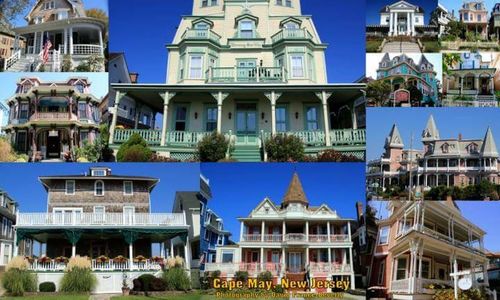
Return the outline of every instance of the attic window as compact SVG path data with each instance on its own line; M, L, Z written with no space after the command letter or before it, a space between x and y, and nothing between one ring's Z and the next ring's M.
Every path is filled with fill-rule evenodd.
M447 144L443 144L441 148L442 148L442 152L445 153L449 153L449 145Z
M478 145L474 143L472 143L468 145L467 148L468 153L477 153L478 151Z
M78 83L76 84L75 85L75 89L80 93L84 93L84 85L82 83Z
M202 7L208 7L209 5L212 6L216 6L218 4L218 0L202 0Z
M106 171L103 169L95 169L97 170L92 170L91 173L92 176L101 177L107 176L106 175Z
M48 10L56 8L55 7L55 1L48 1L44 3L43 8L44 10Z
M255 25L254 21L247 19L240 21L239 26L239 37L242 38L254 38L255 36Z
M277 0L276 3L276 4L281 6L285 5L287 7L292 7L292 0Z
M297 23L293 22L288 22L286 23L285 23L283 27L289 30L296 30L300 29L300 27Z

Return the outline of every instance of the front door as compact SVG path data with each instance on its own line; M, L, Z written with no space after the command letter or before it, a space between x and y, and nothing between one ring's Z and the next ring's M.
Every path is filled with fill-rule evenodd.
M302 253L300 252L291 252L289 253L288 262L288 271L292 273L297 273L302 271Z
M481 78L481 94L484 95L488 94L488 79L486 78Z
M257 133L257 106L255 103L251 103L245 104L241 103L237 104L236 113L236 137L237 135L236 143L242 145L254 145L258 142Z
M54 45L53 47L58 50L62 52L62 54L64 50L63 39L63 35L60 33L56 33L54 39Z
M256 79L256 60L252 59L247 59L243 60L239 60L237 63L238 67L237 70L237 77L239 82L241 81L245 82L250 81L255 81Z
M50 131L46 134L48 134L47 141L47 147L46 152L47 150L46 157L49 158L60 158L61 148L60 138L59 133L58 131Z
M134 218L135 208L133 207L124 207L123 210L123 223L127 225L135 224L134 223Z

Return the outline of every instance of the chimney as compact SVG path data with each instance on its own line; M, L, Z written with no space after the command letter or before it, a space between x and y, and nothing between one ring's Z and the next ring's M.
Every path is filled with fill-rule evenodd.
M137 73L129 73L130 78L131 82L132 83L134 84L138 82L138 78L139 74Z
M459 133L458 138L459 141L463 140L462 139L462 135L463 134Z
M357 215L357 219L360 220L360 219L363 214L363 203L359 201L357 202L356 203Z

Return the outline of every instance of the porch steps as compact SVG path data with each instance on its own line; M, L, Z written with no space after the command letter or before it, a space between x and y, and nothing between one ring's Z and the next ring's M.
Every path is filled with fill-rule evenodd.
M285 276L289 281L296 281L296 282L300 281L304 281L306 277L304 272L295 273L291 273L287 272ZM290 292L295 292L304 291L303 289L297 288L293 289L291 288L287 291Z
M262 160L260 150L258 147L254 146L236 146L235 149L232 154L232 158L240 162L261 162Z
M30 58L28 57L21 57L19 60L6 70L9 72L27 72L31 71L29 69L32 62Z
M417 43L409 42L401 42L397 41L395 42L389 42L385 44L383 49L382 50L383 53L421 53L420 47Z

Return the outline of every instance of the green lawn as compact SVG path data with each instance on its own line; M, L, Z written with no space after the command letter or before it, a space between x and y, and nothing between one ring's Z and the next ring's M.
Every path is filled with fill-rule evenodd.
M379 47L381 46L382 42L382 40L367 40L366 43L366 52L379 52Z
M88 300L90 296L86 295L53 295L49 296L33 295L34 296L16 297L2 297L2 299L9 300L29 300L33 299L40 300Z

